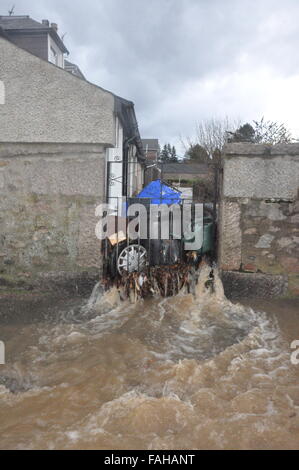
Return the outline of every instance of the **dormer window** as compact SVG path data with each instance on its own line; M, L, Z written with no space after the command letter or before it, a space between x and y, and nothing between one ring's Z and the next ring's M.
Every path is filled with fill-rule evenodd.
M50 62L59 67L64 68L64 54L68 54L68 51L58 33L58 27L56 23L51 23L47 20L44 20L40 23L32 19L28 16L18 16L14 15L8 16L0 16L0 26L4 31L8 38L10 40L18 46L24 49L42 59Z

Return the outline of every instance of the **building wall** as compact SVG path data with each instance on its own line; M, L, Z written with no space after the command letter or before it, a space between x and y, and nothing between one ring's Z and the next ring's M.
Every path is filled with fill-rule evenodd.
M0 285L8 279L11 283L20 280L35 283L42 278L64 279L87 272L99 275L102 262L100 240L96 239L95 230L98 219L95 215L95 208L106 199L106 157L118 155L121 159L123 137L121 127L116 133L115 98L113 94L78 78L63 70L29 53L0 37L0 259ZM142 177L137 177L133 185L139 185Z
M56 52L56 58L55 62L51 62L53 63L59 67L64 68L64 55L63 53L49 34L48 35L48 59L46 60L52 61L51 58L52 58L51 49Z
M158 161L158 158L159 154L158 150L155 150L145 149L146 160L149 162L154 162Z
M29 282L52 272L55 279L68 273L74 275L84 272L98 272L102 262L101 257L100 242L95 235L96 222L95 207L104 200L105 180L105 159L107 148L115 145L115 122L113 94L82 80L55 66L34 56L0 37L0 81L2 93L0 107L0 280L7 277L17 280L24 279Z
M105 149L102 145L54 144L0 144L0 193L1 203L0 226L0 276L24 277L29 281L42 273L59 272L72 273L97 270L101 267L100 241L95 237L95 226L98 221L95 215L95 207L104 200L105 156Z
M113 94L87 82L79 79L73 75L17 47L5 39L0 37L0 80L4 83L6 94L5 104L0 105L0 142L8 142L89 143L100 143L112 146L115 144L114 99Z
M6 33L10 38L13 43L20 47L44 60L48 60L48 34L12 34L7 31Z
M0 105L6 104L5 103L5 89L4 82L0 80Z
M220 207L219 248L220 267L225 272L240 273L239 279L243 277L248 284L248 275L243 276L243 273L252 273L251 278L265 283L265 295L271 292L270 283L277 294L285 294L287 289L289 294L294 295L299 294L299 204L298 197L299 175L299 144L277 145L273 147L265 145L241 144L231 144L226 146L223 162L223 176L222 195ZM274 286L276 279L281 285L281 289ZM254 287L251 295L255 294ZM265 275L263 282L261 276Z
M137 157L135 145L130 145L128 156L129 163L128 166L128 194L130 197L135 196L139 192L140 192L143 186L144 180L144 174L143 165L139 162Z

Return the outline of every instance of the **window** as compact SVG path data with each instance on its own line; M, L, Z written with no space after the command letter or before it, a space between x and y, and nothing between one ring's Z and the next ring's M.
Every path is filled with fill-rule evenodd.
M58 66L58 55L57 53L51 45L50 50L50 54L49 61L54 64Z

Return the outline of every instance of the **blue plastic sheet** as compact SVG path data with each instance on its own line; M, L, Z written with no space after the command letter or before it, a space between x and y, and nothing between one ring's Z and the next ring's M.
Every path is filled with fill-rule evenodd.
M139 198L147 198L151 200L151 204L179 204L181 201L181 192L175 189L158 179L158 180L153 181L146 186L136 197Z

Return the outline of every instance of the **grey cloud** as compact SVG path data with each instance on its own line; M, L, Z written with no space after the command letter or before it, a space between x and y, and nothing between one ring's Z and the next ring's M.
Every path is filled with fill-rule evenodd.
M299 5L296 0L287 0L283 3L275 0L185 0L87 0L43 0L36 2L29 0L18 0L16 14L28 14L37 19L47 18L58 23L62 33L67 32L66 43L71 53L71 58L81 66L88 79L118 94L134 101L142 134L146 137L158 137L163 141L169 139L176 140L179 134L192 133L196 120L214 115L224 115L232 113L247 119L268 111L269 104L263 96L264 83L260 81L261 71L266 70L265 81L268 76L288 78L299 73L297 46L299 41L297 23ZM11 0L2 0L1 10L5 12L11 5ZM188 89L194 93L194 100L188 95ZM189 98L184 100L184 92Z

